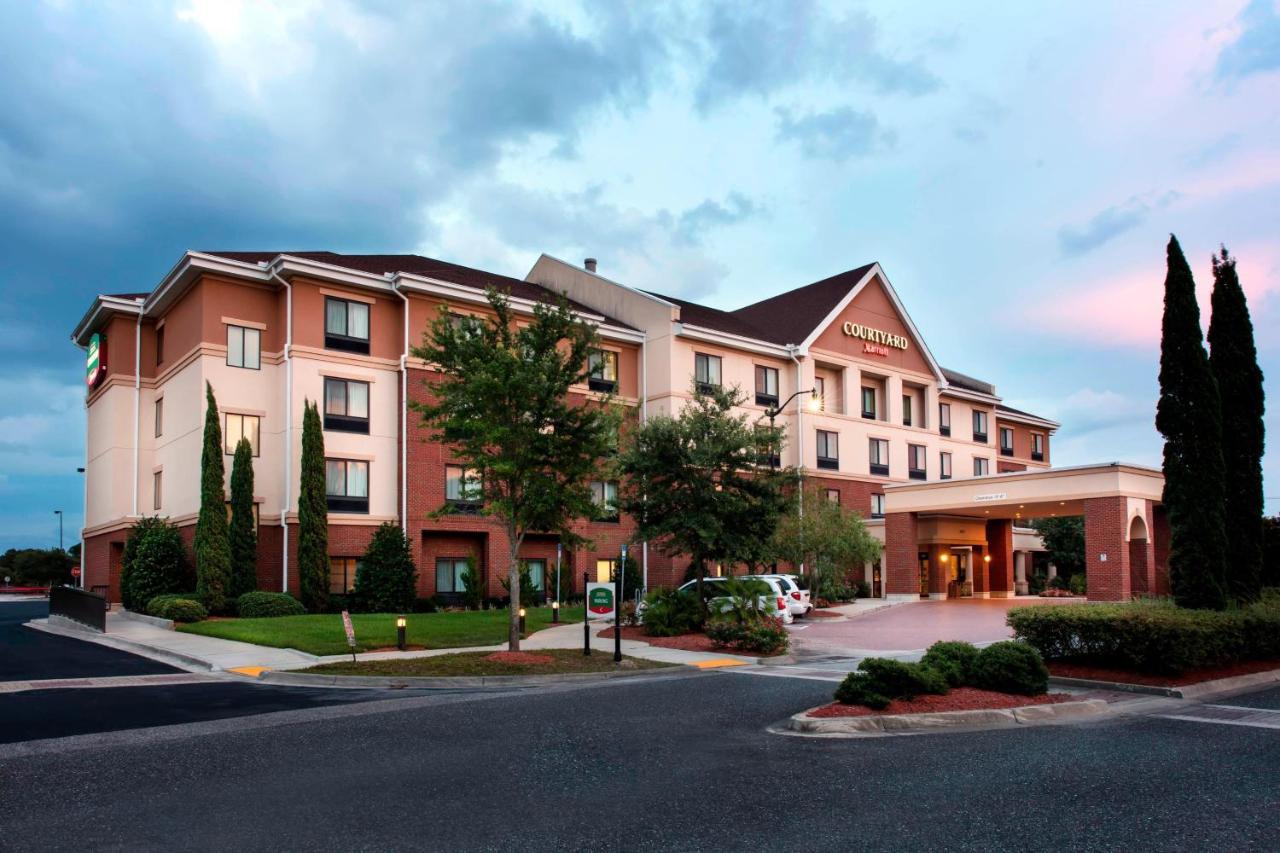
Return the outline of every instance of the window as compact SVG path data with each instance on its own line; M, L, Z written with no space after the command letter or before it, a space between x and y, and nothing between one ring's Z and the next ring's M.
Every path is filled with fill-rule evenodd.
M973 440L977 442L986 443L988 439L987 429L988 425L988 416L986 412L982 411L973 411Z
M815 377L814 384L815 409L818 411L825 411L826 394L825 387L825 378L821 377Z
M869 443L870 474L884 476L889 476L889 440L872 438Z
M1045 435L1038 433L1031 433L1032 443L1031 458L1035 461L1044 461L1044 443Z
M163 432L163 398L157 398L155 405L155 412L154 433L155 437L160 437Z
M259 416L227 413L225 417L224 434L224 450L226 454L234 454L238 443L242 437L248 439L255 457L260 455L259 439L260 433L260 420Z
M908 445L908 475L910 479L924 480L927 479L927 450L925 446L921 445Z
M329 561L330 583L330 593L340 595L348 594L354 590L358 570L363 561L354 557L330 557Z
M873 493L871 496L871 518L883 518L885 514L885 496L881 493Z
M861 391L861 397L862 417L868 419L876 419L876 392L874 388L870 387L863 387Z
M775 368L765 366L755 365L755 403L759 405L774 407L778 405L779 399L779 371Z
M464 581L464 574L467 570L468 564L468 558L452 557L441 557L436 559L436 593L462 593L466 591L466 585Z
M1008 456L1014 455L1014 432L1012 428L1008 427L999 427L1000 450L1001 455Z
M337 459L326 459L326 493L328 509L336 512L369 513L368 491L369 465L367 461Z
M588 384L590 390L602 392L612 392L616 390L618 373L618 353L612 351L596 349L590 352L588 356L589 379Z
M327 430L369 434L369 382L324 377L324 421L323 428Z
M940 460L940 479L952 479L952 453L943 451L945 452L940 452L939 462Z
M370 353L369 338L370 306L365 303L329 297L325 299L325 347L350 352L365 354Z
M838 434L830 431L818 430L816 443L817 451L817 467L821 469L838 470L839 466L838 457Z
M837 489L825 489L825 498L830 503L838 505L840 504L840 491Z
M447 465L445 469L446 474L445 495L446 501L453 506L455 510L462 511L478 509L482 501L482 492L480 479L474 470L457 465Z
M162 502L162 471L157 471L153 473L153 510L160 510Z
M227 359L226 363L230 366L251 369L260 369L260 341L261 333L258 329L227 325Z
M530 585L535 590L540 592L545 590L546 562L544 559L527 559L522 561L529 574Z
M989 472L989 460L981 457L974 457L974 476L986 476Z
M912 407L913 400L911 396L904 394L902 398L903 414L903 425L911 426L913 424Z
M695 381L697 389L704 393L721 386L721 365L722 361L720 357L702 354L695 354Z
M608 583L613 582L613 574L616 567L617 561L612 559L596 559L596 583Z
M593 502L599 510L595 520L614 522L618 521L619 515L617 503L618 499L618 483L614 481L593 481L591 485Z
M951 409L950 404L944 403L939 403L939 430L941 435L946 436L951 436Z
M163 363L164 357L164 341L165 335L163 326L156 328L156 342L155 363L157 366Z

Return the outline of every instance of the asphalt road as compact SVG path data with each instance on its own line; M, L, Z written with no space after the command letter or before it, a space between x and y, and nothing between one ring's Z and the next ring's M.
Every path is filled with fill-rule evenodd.
M883 850L1164 849L1275 849L1280 833L1280 731L1152 718L1117 718L1095 724L861 740L812 740L768 734L768 725L830 697L830 683L722 672L667 676L519 694L407 697L0 748L0 848L16 850L89 849L387 850L408 849L868 849ZM91 691L68 691L72 705Z
M69 678L140 675L179 672L174 668L139 656L70 638L50 634L23 627L24 622L48 616L48 601L0 601L0 681L16 681Z

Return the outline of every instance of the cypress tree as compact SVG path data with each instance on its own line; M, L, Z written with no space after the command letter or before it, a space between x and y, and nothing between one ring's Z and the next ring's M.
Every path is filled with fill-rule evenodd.
M1169 567L1172 595L1179 606L1219 610L1226 606L1225 584L1226 542L1224 511L1225 494L1220 399L1204 346L1192 273L1174 236L1168 244L1159 382L1160 393L1155 424L1165 438L1163 465L1165 483L1163 500L1169 519L1171 535Z
M1235 261L1222 246L1221 255L1213 257L1212 315L1208 333L1211 367L1221 395L1222 451L1225 466L1227 555L1226 574L1228 595L1242 602L1257 600L1261 592L1263 516L1264 507L1262 465L1265 432L1263 374L1258 364L1252 324L1246 298L1238 279Z
M392 522L384 522L376 531L357 570L354 595L361 609L371 612L407 612L413 609L416 596L417 571L412 556L408 539L400 527Z
M254 477L252 448L248 439L242 437L237 445L233 461L230 481L231 501L231 512L229 536L231 567L231 579L229 595L234 598L257 589L256 565L257 543L253 512Z
M329 591L328 577L326 476L322 427L317 405L305 400L301 446L300 487L298 503L298 542L297 555L299 579L299 591L302 602L311 612L321 612L327 608Z
M194 540L197 580L196 588L210 612L219 613L226 610L226 598L230 583L230 554L224 478L223 444L218 407L210 384L206 382L206 411L201 462L201 499Z

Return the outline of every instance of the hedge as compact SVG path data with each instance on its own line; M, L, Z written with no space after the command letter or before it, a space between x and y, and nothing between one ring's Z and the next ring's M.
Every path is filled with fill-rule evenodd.
M913 699L922 694L946 694L949 690L946 678L935 670L921 663L913 663L885 658L866 658L859 663L858 671L849 673L841 683L834 694L836 701L846 704L859 704L875 709L882 709L895 699Z
M1124 604L1082 604L1056 607L1044 606L1011 609L1006 620L1018 638L1035 646L1048 661L1076 661L1145 673L1175 675L1192 669L1225 665L1242 661L1280 658L1280 602L1271 597L1241 610L1217 611L1180 609L1167 602L1139 602Z
M160 618L186 623L202 621L208 616L207 610L200 602L193 599L169 596L158 602L154 598L148 607L148 611L153 615Z
M256 618L289 616L306 614L306 610L298 600L285 593L262 591L252 591L241 595L236 600L236 612L242 618Z
M970 643L959 641L938 641L928 648L920 663L937 671L946 678L949 685L960 686L970 683L974 663L980 651Z
M206 604L202 594L191 592L183 593L170 593L154 596L147 601L144 612L149 615L160 616L156 611L162 608L172 601L177 600L195 601L205 608Z
M1040 653L1032 646L1024 642L1014 641L1001 641L982 649L972 661L970 683L977 688L1013 694L1030 695L1040 695L1047 691L1049 673Z

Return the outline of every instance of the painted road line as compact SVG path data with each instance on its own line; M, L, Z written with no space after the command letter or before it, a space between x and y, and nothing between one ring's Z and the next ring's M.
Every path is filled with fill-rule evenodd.
M84 689L157 686L179 684L202 683L218 680L209 676L187 673L170 674L54 679L0 682L0 694L53 689Z
M745 666L749 663L741 660L725 658L726 659L715 659L693 662L690 665L700 669L706 669Z

